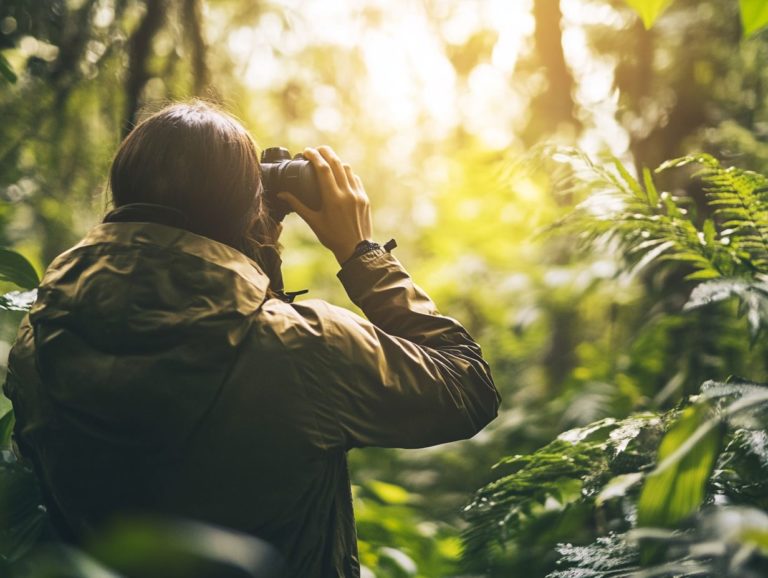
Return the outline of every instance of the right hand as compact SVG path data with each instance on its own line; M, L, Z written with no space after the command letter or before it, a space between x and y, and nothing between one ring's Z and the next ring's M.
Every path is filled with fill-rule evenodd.
M321 196L321 208L316 211L307 207L293 195L287 192L280 192L277 196L286 203L308 224L322 244L332 251L340 265L352 256L357 245L364 240L372 240L372 222L369 200L360 178L354 174L349 164L344 164L329 146L321 146L317 148L306 148L302 153L313 164L318 178Z

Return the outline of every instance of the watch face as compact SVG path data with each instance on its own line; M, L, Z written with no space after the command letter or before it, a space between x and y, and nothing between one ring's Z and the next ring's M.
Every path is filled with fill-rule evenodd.
M370 241L364 241L357 245L356 254L362 254L369 251L380 247L380 244Z

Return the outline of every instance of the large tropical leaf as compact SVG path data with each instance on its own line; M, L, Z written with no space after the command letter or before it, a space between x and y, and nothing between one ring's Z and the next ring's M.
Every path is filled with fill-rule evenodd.
M25 289L31 289L35 287L39 284L39 279L37 273L34 268L28 260L17 252L2 248L0 248L0 281L9 281Z
M711 404L701 403L686 408L664 437L659 448L657 469L648 475L638 502L638 526L672 528L696 511L704 499L707 482L711 474L723 440L724 429L720 420L712 416ZM641 554L644 562L657 560L662 551L658 547L646 550Z
M646 29L650 28L667 7L671 4L672 0L624 0L628 5L639 14Z
M768 3L763 0L739 0L742 26L744 38L752 35L763 28L768 25Z

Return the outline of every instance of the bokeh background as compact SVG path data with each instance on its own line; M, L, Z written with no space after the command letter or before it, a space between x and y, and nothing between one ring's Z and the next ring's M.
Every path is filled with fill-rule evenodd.
M330 144L362 178L373 204L376 239L397 238L396 255L444 313L462 321L485 350L505 402L498 420L470 441L414 451L367 449L350 454L364 576L447 576L459 573L463 509L476 489L495 478L492 466L501 456L532 451L565 430L608 416L623 417L634 411L669 409L706 380L737 374L765 381L768 357L762 343L750 348L742 321L725 308L680 313L690 289L683 269L648 268L628 271L615 248L580 251L578 231L551 229L582 198L578 187L564 186L570 169L553 147L576 147L597 160L615 156L632 172L693 151L707 151L727 163L759 171L768 170L768 36L748 27L737 0L682 0L641 3L616 0L1 0L0 19L0 244L25 254L40 271L101 218L108 207L106 172L119 141L137 120L173 100L199 96L221 103L243 121L261 147L284 146L296 153L308 145ZM310 296L353 308L335 277L337 266L295 214L287 217L282 242L287 290L310 288ZM701 185L677 174L662 175L660 185L695 199ZM532 576L543 575L549 561L532 560L522 552L510 556ZM5 360L19 320L4 319L0 357ZM646 23L631 5L645 4ZM658 3L659 19L647 16Z

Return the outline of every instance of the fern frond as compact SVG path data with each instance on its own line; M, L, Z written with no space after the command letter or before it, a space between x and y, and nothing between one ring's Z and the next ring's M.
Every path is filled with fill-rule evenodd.
M753 344L768 323L768 176L732 167L723 167L712 155L696 154L670 160L661 165L656 172L692 165L701 167L696 174L702 180L707 203L713 215L698 226L684 205L692 200L676 197L667 192L658 192L650 171L644 170L640 182L616 158L599 167L583 153L571 151L569 158L563 150L558 153L571 160L574 183L580 182L586 198L556 227L568 229L589 245L612 241L625 258L630 272L635 272L654 262L677 263L692 269L685 279L699 282L684 309L688 310L735 297L739 300L739 315L745 316Z
M705 232L698 230L689 217L688 210L682 205L687 201L657 190L650 171L644 169L641 183L616 159L611 159L610 168L597 166L582 153L573 153L569 157L561 150L559 154L564 158L569 158L574 170L573 179L581 184L586 197L569 216L556 225L577 232L582 241L589 244L608 238L617 240L621 251L628 259L630 270L636 271L656 260L686 262L694 268L693 274L705 278L715 278L733 273L727 265L734 260L723 256L732 250L724 243L719 242L714 227Z
M768 323L768 283L764 281L752 281L740 278L723 278L702 283L694 288L687 302L684 306L684 310L695 309L713 303L724 301L736 296L741 304L740 313L747 318L750 337L753 343Z
M697 163L703 167L697 174L703 181L708 204L713 207L715 219L720 223L721 229L727 229L730 247L738 265L745 265L757 273L768 273L768 198L765 193L768 189L768 177L752 171L743 170L735 167L724 167L711 155L699 154L680 158L663 164L657 171Z
M535 527L534 520L539 516L563 512L586 495L595 498L595 490L614 475L636 470L651 463L655 447L648 446L648 441L661 432L664 426L664 418L653 413L631 417L621 421L609 418L563 433L554 441L532 454L521 456L512 456L502 460L496 467L512 472L482 488L464 511L469 526L463 535L465 557L481 557L492 549L513 541L531 527Z

